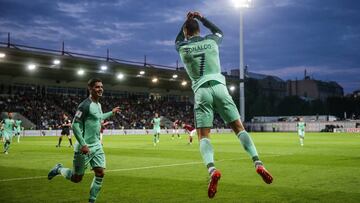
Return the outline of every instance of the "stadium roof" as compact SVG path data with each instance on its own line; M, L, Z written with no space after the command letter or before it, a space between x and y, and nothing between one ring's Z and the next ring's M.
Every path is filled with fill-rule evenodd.
M45 78L70 82L73 81L86 81L90 78L95 77L101 78L105 83L113 85L123 84L127 86L132 86L170 89L191 91L191 82L184 69L180 68L149 64L142 62L137 62L122 60L106 57L101 57L62 51L30 47L29 46L0 43L0 53L4 53L6 56L0 59L0 75L8 75L14 77L22 76L23 77ZM227 77L229 84L238 84L239 80L235 78ZM37 69L32 72L26 69L31 64L36 65ZM83 69L85 73L82 77L76 74L79 69ZM115 76L120 73L124 74L124 79L120 80ZM105 72L99 68L105 64L108 68ZM159 79L156 84L151 81L155 77ZM184 80L187 81L187 86L182 86L181 84ZM54 64L54 60L59 60L60 64ZM140 71L145 71L145 75L140 75ZM172 78L175 73L178 78Z

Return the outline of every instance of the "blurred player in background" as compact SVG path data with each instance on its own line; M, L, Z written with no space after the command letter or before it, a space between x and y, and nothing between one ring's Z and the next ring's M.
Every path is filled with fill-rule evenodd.
M0 123L0 136L1 142L4 142L3 131L3 120L1 120Z
M266 183L270 184L273 179L269 172L265 168L260 160L254 144L250 136L245 130L243 126L236 106L228 92L226 85L225 77L221 74L221 70L219 56L219 46L223 37L222 31L198 12L189 12L186 20L176 38L176 48L185 66L187 73L192 81L192 86L195 96L194 110L196 127L200 145L200 152L210 176L210 181L208 187L208 197L213 198L217 191L217 185L221 175L220 171L215 168L213 148L210 141L210 130L213 126L214 112L219 113L223 120L230 125L240 141L242 145L253 161L256 171ZM207 28L213 33L202 38L200 35L200 29L198 21L202 23Z
M173 123L173 131L172 138L173 140L176 133L178 137L179 140L181 137L179 133L179 127L181 123L180 120L176 119Z
M304 141L305 133L306 124L303 120L303 118L299 118L298 120L299 122L297 124L297 129L300 141L300 145L302 146L304 145Z
M4 144L3 149L4 147L4 153L7 154L9 154L8 153L12 139L13 131L14 127L16 127L16 126L15 122L13 118L13 114L12 112L8 112L8 118L4 119L3 124L3 130Z
M100 137L100 141L103 146L103 134L105 128L106 130L106 127L109 123L110 125L110 122L103 120L105 121L101 121Z
M91 95L80 104L75 115L72 126L75 137L77 141L74 148L74 152L73 169L68 168L64 168L62 164L57 164L48 174L48 179L50 180L60 174L67 179L75 183L79 183L83 178L86 168L90 165L95 175L91 184L89 202L95 202L98 194L101 188L106 166L105 155L103 148L100 142L100 135L101 121L106 119L111 116L120 111L120 107L114 107L111 112L103 113L102 110L101 105L99 101L103 94L103 85L101 79L91 79L88 83L88 89Z
M189 133L189 141L188 145L189 143L191 146L193 139L193 137L196 133L196 129L190 125L188 124L183 123L182 126L185 130L185 132Z
M151 122L153 125L153 129L154 137L153 142L155 147L158 142L159 144L160 139L160 132L161 128L160 127L161 119L158 114L159 113L155 113L155 117L154 117Z
M61 127L62 129L61 134L59 138L58 143L56 146L57 147L61 147L62 137L65 136L68 138L69 142L69 147L73 147L72 142L70 130L71 126L71 121L65 113L63 115L63 124L62 122Z
M20 119L16 119L18 120L15 120L15 123L16 127L14 127L14 133L16 137L17 135L17 141L19 144L20 140L20 139L22 128L21 126L22 122Z

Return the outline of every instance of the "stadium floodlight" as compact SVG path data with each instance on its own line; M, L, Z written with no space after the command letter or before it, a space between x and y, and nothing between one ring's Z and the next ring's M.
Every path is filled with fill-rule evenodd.
M117 79L121 79L120 80L124 78L124 74L120 73L117 74Z
M32 71L36 69L37 68L35 64L30 64L27 66L28 70Z
M181 85L184 86L188 85L187 84L187 82L186 81L182 81Z
M230 86L229 90L230 88L230 91L234 92L233 91L235 90L235 86L231 85L233 86Z
M105 65L103 65L99 68L103 71L105 71L109 68Z
M175 79L179 76L176 74L175 74L171 77Z
M60 60L56 59L53 61L54 66L55 65L58 65L62 62Z
M83 69L79 69L77 72L77 74L81 76L85 74L85 71Z
M233 3L235 8L249 8L251 5L251 0L232 0Z
M245 103L244 84L244 62L243 55L244 57L243 48L244 41L243 38L243 12L244 8L250 8L251 6L251 0L232 0L233 3L235 7L240 9L240 47L239 56L240 54L239 75L240 82L239 87L239 100L240 114L242 121L245 121Z
M140 75L144 75L145 73L145 71L140 71L139 73Z
M157 83L158 82L158 78L154 77L152 80L153 83Z
M0 53L0 58L5 58L6 54L1 52Z

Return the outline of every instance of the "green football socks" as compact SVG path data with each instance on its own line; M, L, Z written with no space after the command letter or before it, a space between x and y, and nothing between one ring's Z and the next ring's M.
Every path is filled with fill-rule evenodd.
M69 180L71 180L72 174L72 170L68 168L60 168L60 171L59 171L62 176Z
M89 202L95 202L97 196L101 189L102 185L103 177L99 177L95 176L93 179L90 189L90 195Z
M200 141L200 152L203 160L205 164L208 168L212 166L214 166L214 153L213 148L210 142L210 139L206 138L202 138Z
M254 162L255 161L259 160L258 158L258 154L255 146L249 134L244 130L237 134L237 136L239 139L242 145L246 152L250 155Z

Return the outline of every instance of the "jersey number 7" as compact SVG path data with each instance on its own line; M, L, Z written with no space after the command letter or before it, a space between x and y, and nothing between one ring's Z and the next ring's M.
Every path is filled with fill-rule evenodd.
M193 55L194 58L200 58L199 69L200 67L200 73L199 71L200 76L203 76L205 63L205 53L203 53L199 54Z

